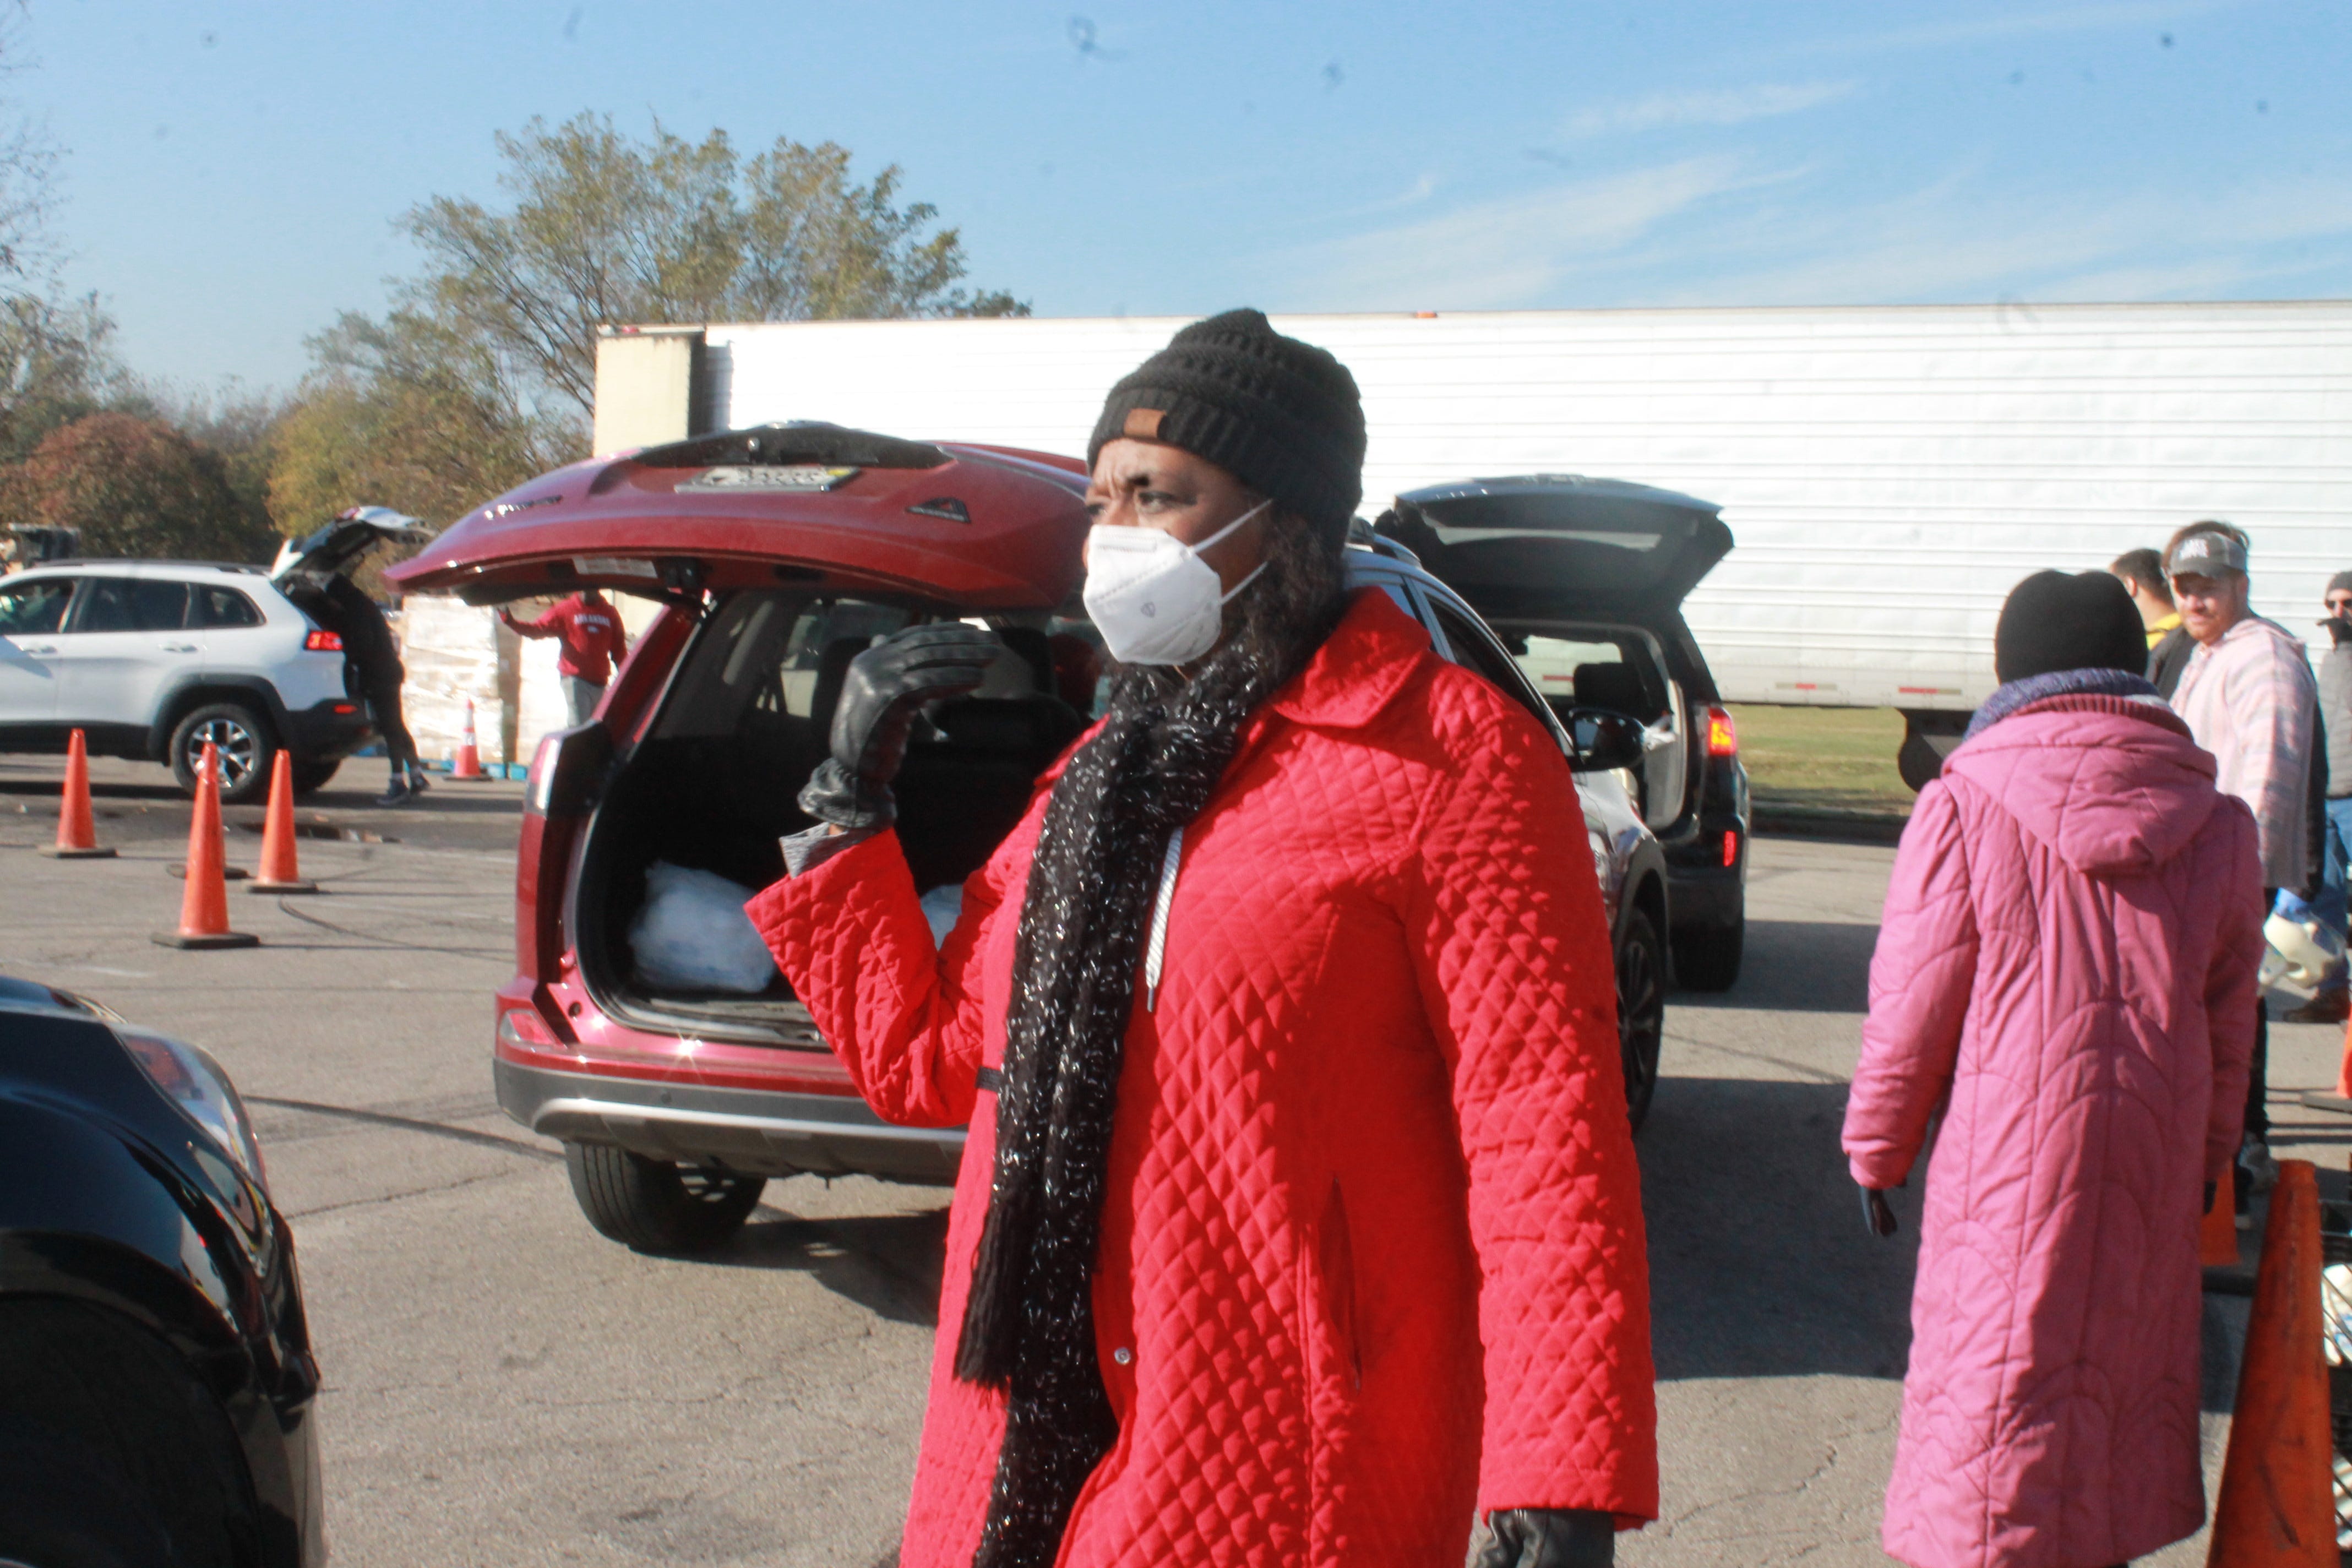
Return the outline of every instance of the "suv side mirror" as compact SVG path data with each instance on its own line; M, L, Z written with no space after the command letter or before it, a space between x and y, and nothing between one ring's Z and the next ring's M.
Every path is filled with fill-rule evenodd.
M1574 773L1602 772L1639 766L1645 755L1647 729L1638 719L1617 711L1591 707L1563 707L1555 710L1571 738L1570 767Z

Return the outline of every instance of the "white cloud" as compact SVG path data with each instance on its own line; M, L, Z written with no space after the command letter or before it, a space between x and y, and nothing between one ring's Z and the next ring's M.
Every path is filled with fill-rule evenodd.
M1860 85L1855 81L1760 84L1738 89L1659 93L1638 100L1588 108L1572 116L1566 128L1570 136L1588 137L1613 132L1634 132L1680 126L1727 126L1807 110L1851 95Z
M1712 155L1454 207L1438 215L1292 249L1271 258L1274 271L1290 284L1284 291L1313 310L1489 309L1538 304L1579 264L1622 253L1661 225L1717 197L1792 176L1758 174L1742 158Z

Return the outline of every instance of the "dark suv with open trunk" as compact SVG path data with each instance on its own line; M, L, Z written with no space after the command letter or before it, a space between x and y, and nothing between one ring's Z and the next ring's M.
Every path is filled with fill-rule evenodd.
M742 1222L769 1175L855 1172L921 1182L952 1181L963 1131L885 1125L859 1100L786 981L771 969L698 980L656 962L647 910L682 881L742 897L784 874L778 838L810 826L794 795L821 758L848 661L876 637L926 619L972 619L994 628L1008 649L978 692L935 707L898 781L898 834L936 930L952 924L961 885L1023 816L1038 773L1085 729L1099 690L1099 646L1077 605L1086 473L1076 460L971 445L916 443L817 424L730 432L582 464L542 477L469 515L391 576L408 591L449 590L483 604L595 584L665 602L590 723L547 737L532 767L517 869L518 974L498 995L494 1071L500 1102L519 1122L565 1142L576 1197L603 1233L649 1250L715 1246ZM1549 705L1475 612L1401 548L1365 534L1349 552L1351 580L1389 593L1429 629L1438 652L1493 678L1543 721L1580 770L1559 809L1582 811L1614 925L1630 1108L1638 1121L1657 1079L1670 926L1665 859L1627 797L1643 741L1638 723ZM741 927L679 945L690 960L740 947Z

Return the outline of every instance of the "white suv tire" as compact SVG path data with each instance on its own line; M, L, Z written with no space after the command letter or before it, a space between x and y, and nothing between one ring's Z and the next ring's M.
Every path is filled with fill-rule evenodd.
M184 716L173 731L169 752L170 765L182 790L194 794L204 743L210 740L217 749L222 803L238 805L266 801L273 762L280 745L267 715L247 703L226 701L203 704Z

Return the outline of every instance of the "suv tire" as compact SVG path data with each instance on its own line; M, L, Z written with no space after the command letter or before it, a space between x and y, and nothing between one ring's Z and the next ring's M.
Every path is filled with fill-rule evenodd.
M1699 992L1718 993L1729 990L1738 979L1743 957L1745 917L1728 926L1691 929L1676 933L1674 948L1675 983Z
M279 745L266 717L251 706L236 701L201 705L183 717L173 731L168 755L179 787L194 795L203 745L209 739L217 745L220 763L220 797L224 804L242 805L266 800L273 760Z
M122 1475L89 1447L67 1436L20 1418L0 1415L0 1564L26 1563L37 1568L173 1568L173 1546L159 1518Z
M677 1254L709 1251L723 1244L742 1226L764 1189L765 1178L655 1161L613 1145L566 1142L566 1166L576 1201L593 1227L602 1235L643 1252Z
M1621 1057L1630 1124L1638 1131L1647 1115L1655 1089L1663 1043L1667 972L1665 948L1647 913L1637 907L1627 911L1614 958L1621 1040Z
M290 768L292 789L297 795L310 795L322 788L335 776L341 765L341 759L316 761L295 760Z

